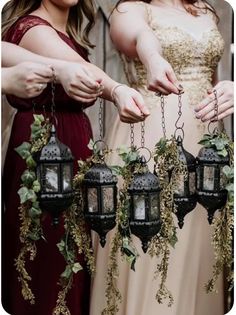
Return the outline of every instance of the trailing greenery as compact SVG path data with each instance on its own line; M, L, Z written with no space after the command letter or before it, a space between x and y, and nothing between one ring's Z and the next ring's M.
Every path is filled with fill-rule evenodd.
M160 207L161 215L161 228L159 233L155 236L152 239L149 246L149 254L153 257L160 258L160 262L157 264L157 268L155 274L155 278L160 277L160 284L156 296L158 303L163 303L163 300L168 299L168 306L172 305L174 301L173 295L166 286L166 284L170 253L170 247L174 248L177 241L176 228L174 222L172 213L176 211L174 200L174 191L176 190L178 183L178 177L181 175L187 176L186 169L183 163L179 160L179 156L176 139L173 136L171 139L161 138L159 142L156 144L154 154L154 160L156 164L156 171L159 177L162 191L160 197L161 203Z
M233 283L233 234L234 216L233 217L234 208L234 148L232 140L227 135L224 131L222 132L216 132L212 134L205 134L199 144L201 144L207 148L213 148L217 152L219 156L225 157L229 155L230 164L223 167L225 187L228 191L227 201L224 207L220 211L219 216L215 216L213 220L213 228L212 243L214 248L215 260L213 267L213 271L211 279L209 279L205 286L207 292L217 292L216 283L219 276L225 267L228 275L227 278L229 285L229 289L232 289Z
M34 115L34 121L31 127L31 134L29 142L25 142L15 150L26 162L26 169L21 177L22 183L18 193L20 197L20 201L19 214L21 223L20 232L20 239L22 247L18 256L15 261L16 269L19 274L19 280L21 283L23 299L30 301L31 305L35 303L35 297L29 285L32 278L28 273L25 266L28 254L30 260L34 260L37 252L36 241L43 238L43 228L41 224L41 218L42 212L37 198L37 194L40 190L40 184L36 177L36 163L33 156L42 149L48 142L51 126L48 120L44 119L43 115ZM60 277L60 281L61 289L58 294L56 305L53 311L53 315L70 315L70 311L66 303L66 297L69 290L73 284L74 275L83 269L78 260L78 255L84 253L87 263L88 269L93 273L95 269L94 259L90 237L86 231L83 213L83 205L81 187L81 181L86 170L90 164L91 157L89 162L79 161L79 170L73 181L75 196L72 205L64 214L64 233L61 240L57 245L58 249L65 259L66 264L65 269Z
M15 260L15 265L19 275L18 278L21 284L22 294L25 300L29 300L31 304L35 304L35 297L28 283L31 281L31 277L28 273L25 266L27 257L28 254L31 261L35 259L37 252L36 243L39 239L44 238L40 220L42 212L37 199L37 194L40 189L40 184L36 176L36 163L34 159L34 154L42 148L47 143L49 134L50 126L47 120L46 121L42 115L34 115L34 120L31 126L31 136L29 142L24 142L14 150L26 161L26 168L21 177L21 186L18 192L20 199L19 215L21 224L20 229L20 240L22 244L19 255Z
M117 221L117 228L111 244L106 282L107 283L105 292L106 300L106 306L102 312L102 315L115 315L119 310L119 304L122 300L122 297L117 285L117 280L119 276L119 270L117 260L117 256L119 252L124 259L129 263L132 270L135 270L135 263L138 256L138 253L132 242L131 233L129 227L129 210L130 200L128 192L128 188L135 173L142 171L138 152L134 147L130 149L122 147L117 150L119 155L124 163L124 166L114 166L113 170L115 174L121 177L123 184L119 192L119 196L116 221Z

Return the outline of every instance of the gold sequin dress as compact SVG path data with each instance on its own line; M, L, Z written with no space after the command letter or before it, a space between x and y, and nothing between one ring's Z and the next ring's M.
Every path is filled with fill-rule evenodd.
M174 296L174 304L171 308L165 303L161 305L157 303L155 299L158 283L153 277L157 262L156 258L152 259L147 254L143 254L139 238L133 238L140 255L136 264L136 272L131 271L127 263L118 258L120 271L118 283L123 299L118 315L223 315L223 282L221 277L218 283L218 294L205 294L204 285L210 277L214 261L211 240L212 229L208 223L206 210L198 204L197 207L185 217L185 223L183 229L178 231L178 243L171 253L167 284ZM224 42L216 27L204 30L200 38L196 38L187 31L175 26L168 26L160 25L151 14L148 4L147 7L150 25L161 43L163 56L172 66L180 82L184 88L185 92L182 98L183 105L182 109L183 113L181 120L184 124L184 148L196 156L199 150L198 142L207 130L207 126L195 118L194 105L199 103L207 94L207 89L212 87L212 76L223 52ZM146 85L146 72L139 60L130 60L123 58L128 81L132 86L140 91L151 112L145 123L145 146L152 150L158 140L162 136L160 99L154 93L147 90ZM114 233L110 232L107 237L107 246L103 249L99 246L97 236L94 237L94 242L97 266L97 273L92 286L90 315L100 315L105 303L105 280L106 276L110 241ZM130 146L130 128L128 124L121 123L118 116L116 121L107 128L106 140L110 148L114 149L122 145ZM165 98L165 114L167 137L171 136L174 132L178 109L178 96L170 95ZM141 141L141 132L140 124L135 124L135 144L140 147ZM108 162L113 165L121 162L115 153ZM151 162L150 169L154 167Z

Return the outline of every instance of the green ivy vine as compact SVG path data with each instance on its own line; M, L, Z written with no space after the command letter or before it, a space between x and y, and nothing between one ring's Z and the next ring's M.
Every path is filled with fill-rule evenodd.
M213 266L213 270L212 277L208 281L205 286L207 293L212 292L217 292L216 283L219 276L226 267L227 274L227 278L229 290L233 288L233 236L234 214L233 216L234 208L234 146L232 141L224 131L221 132L215 132L211 134L205 134L199 144L201 144L207 148L213 148L217 152L219 156L225 157L229 155L230 164L223 167L225 187L228 191L227 201L224 207L220 209L219 216L215 216L212 223L213 227L212 241L215 257L215 262Z

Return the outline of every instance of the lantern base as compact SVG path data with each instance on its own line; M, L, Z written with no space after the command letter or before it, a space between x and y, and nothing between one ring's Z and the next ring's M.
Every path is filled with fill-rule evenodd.
M71 205L73 201L74 193L71 193L66 195L56 194L52 195L54 196L47 194L41 194L39 197L40 208L44 211L46 211L50 213L53 219L53 225L56 226L59 224L59 218L62 212L68 209Z
M178 219L178 224L180 229L182 229L184 224L184 217L189 213L196 207L197 201L197 197L195 194L188 197L180 197L176 195L174 195L174 202L176 206L177 211L175 213Z
M152 238L154 236L160 231L161 225L160 221L158 220L159 221L145 222L131 221L130 224L130 228L132 233L140 239L142 243L142 248L144 253L146 253L148 248L148 244L149 242Z
M221 191L216 193L203 191L199 191L197 192L198 196L198 202L204 207L205 207L208 213L208 221L211 226L214 216L215 212L219 209L220 209L226 204L227 198L228 193L227 190L223 190Z
M103 214L103 215L91 213L91 214L86 213L85 216L86 221L88 222L92 230L96 231L99 234L100 238L100 243L102 247L104 247L106 243L106 234L115 227L116 223L116 214Z

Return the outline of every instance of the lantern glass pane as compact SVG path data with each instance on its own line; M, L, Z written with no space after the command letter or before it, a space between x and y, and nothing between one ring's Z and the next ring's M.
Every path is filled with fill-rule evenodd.
M183 196L185 195L185 191L184 187L185 181L184 174L179 174L181 175L178 175L176 182L176 187L175 194L180 195L178 196Z
M194 172L189 172L189 190L190 194L194 194L196 190L196 173Z
M58 176L58 172L59 166L57 165L44 165L45 183L45 184L44 188L45 192L50 192L54 193L58 192L59 183Z
M68 165L64 165L63 168L63 189L66 193L66 191L71 191L72 187L71 186L72 178L71 167L68 163Z
M145 220L145 196L143 195L134 195L134 219L137 220Z
M103 212L106 213L112 213L114 210L114 192L113 187L104 187L102 188L103 204Z
M157 220L159 217L159 197L157 193L150 196L150 207L151 205L150 214L150 219L153 220Z
M98 200L97 189L95 188L88 188L88 212L90 213L94 213L98 212Z
M201 182L201 168L199 165L196 170L197 182L197 189L200 190Z
M215 170L214 166L204 166L204 174L203 185L203 189L206 190L213 191L214 189L214 170Z
M224 166L223 165L220 169L220 189L225 189L227 182L226 176L225 175L223 171Z

